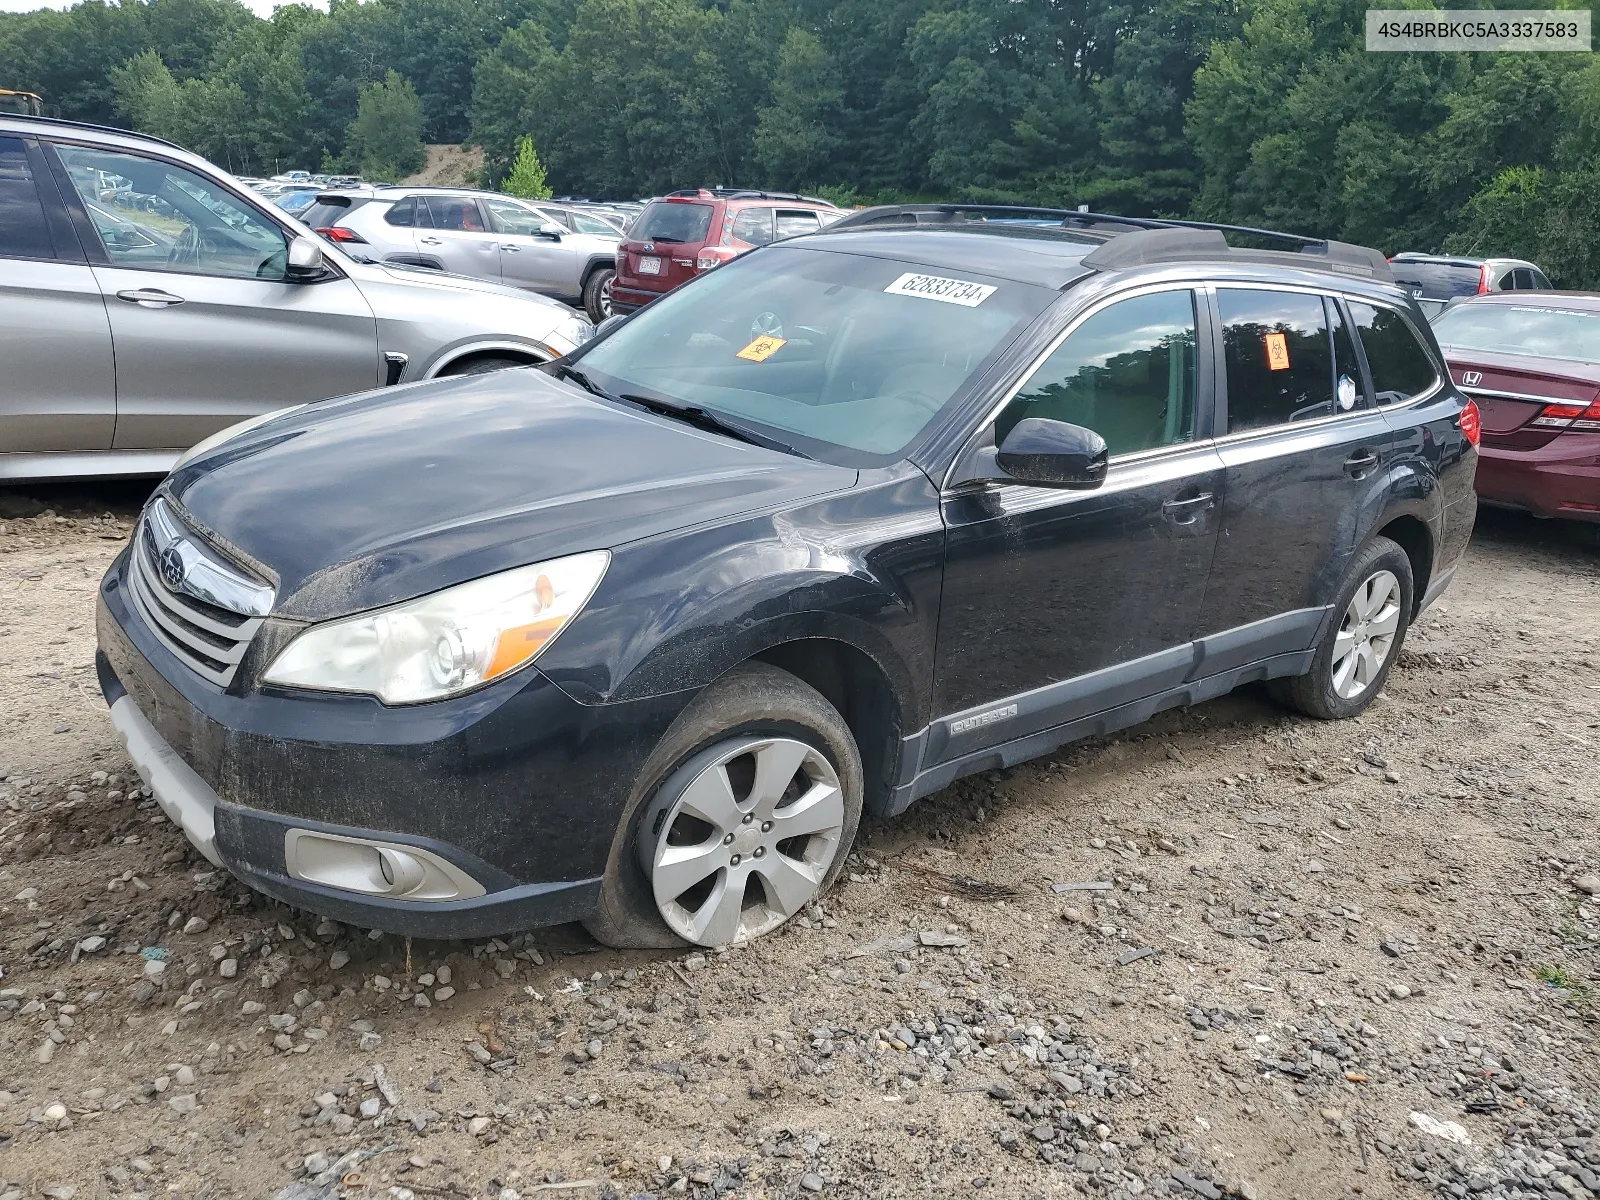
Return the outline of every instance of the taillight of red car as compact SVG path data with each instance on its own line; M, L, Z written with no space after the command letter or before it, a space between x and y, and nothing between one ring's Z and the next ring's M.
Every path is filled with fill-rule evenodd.
M740 251L732 247L724 246L708 246L700 249L696 257L696 269L700 271L710 270L737 257Z
M353 231L339 226L317 227L316 232L337 243L347 244L354 243L366 244L366 239Z
M1600 432L1600 394L1588 406L1580 402L1556 402L1545 405L1540 414L1528 423L1532 426L1579 432Z
M1488 294L1491 290L1492 273L1491 268L1488 264L1483 264L1480 268L1480 276L1476 294Z
M1482 425L1480 412L1475 402L1469 398L1459 417L1459 429L1470 445L1478 447L1481 441Z

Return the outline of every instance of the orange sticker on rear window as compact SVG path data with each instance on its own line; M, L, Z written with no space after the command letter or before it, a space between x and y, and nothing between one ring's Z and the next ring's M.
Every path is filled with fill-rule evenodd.
M774 354L786 343L786 339L762 334L737 353L736 358L754 362L763 362Z
M1267 356L1268 370L1276 371L1289 369L1290 363L1285 334L1279 332L1265 334L1264 340Z

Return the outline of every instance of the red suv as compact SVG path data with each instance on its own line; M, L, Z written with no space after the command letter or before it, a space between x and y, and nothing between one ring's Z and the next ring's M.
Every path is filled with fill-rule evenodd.
M613 313L630 313L699 274L754 248L783 238L814 232L844 214L826 201L792 193L720 189L682 190L652 201L631 225L619 247L611 301Z

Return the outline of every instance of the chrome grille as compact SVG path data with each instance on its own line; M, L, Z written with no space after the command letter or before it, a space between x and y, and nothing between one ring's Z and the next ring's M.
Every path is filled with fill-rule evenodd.
M161 643L201 677L226 688L273 602L273 590L252 580L211 554L179 521L164 499L157 497L145 511L135 535L127 581L132 604Z

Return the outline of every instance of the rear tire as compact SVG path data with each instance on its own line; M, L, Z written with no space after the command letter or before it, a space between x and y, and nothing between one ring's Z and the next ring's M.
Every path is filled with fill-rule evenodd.
M478 375L508 369L523 367L530 365L527 361L505 356L481 356L451 364L439 373L439 377Z
M798 743L824 760L843 800L837 826L827 833L828 861L816 861L812 872L821 877L809 899L790 906L776 921L752 919L758 937L828 890L844 867L862 812L863 775L858 748L843 718L820 693L792 675L762 662L740 665L708 688L676 719L643 768L628 800L609 854L597 912L583 924L601 943L620 948L677 948L691 943L668 926L647 866L672 833L686 788L712 764L752 742ZM778 863L782 852L774 847L765 864ZM681 927L685 905L671 908ZM704 946L729 943L700 939Z
M1397 542L1378 536L1355 558L1337 594L1329 627L1315 650L1311 669L1304 675L1270 681L1269 691L1279 702L1310 716L1326 720L1354 717L1364 711L1381 691L1400 653L1413 609L1414 582L1409 558Z
M583 293L583 305L591 322L597 324L613 315L612 300L612 288L615 276L614 268L602 267L591 272L584 284Z

